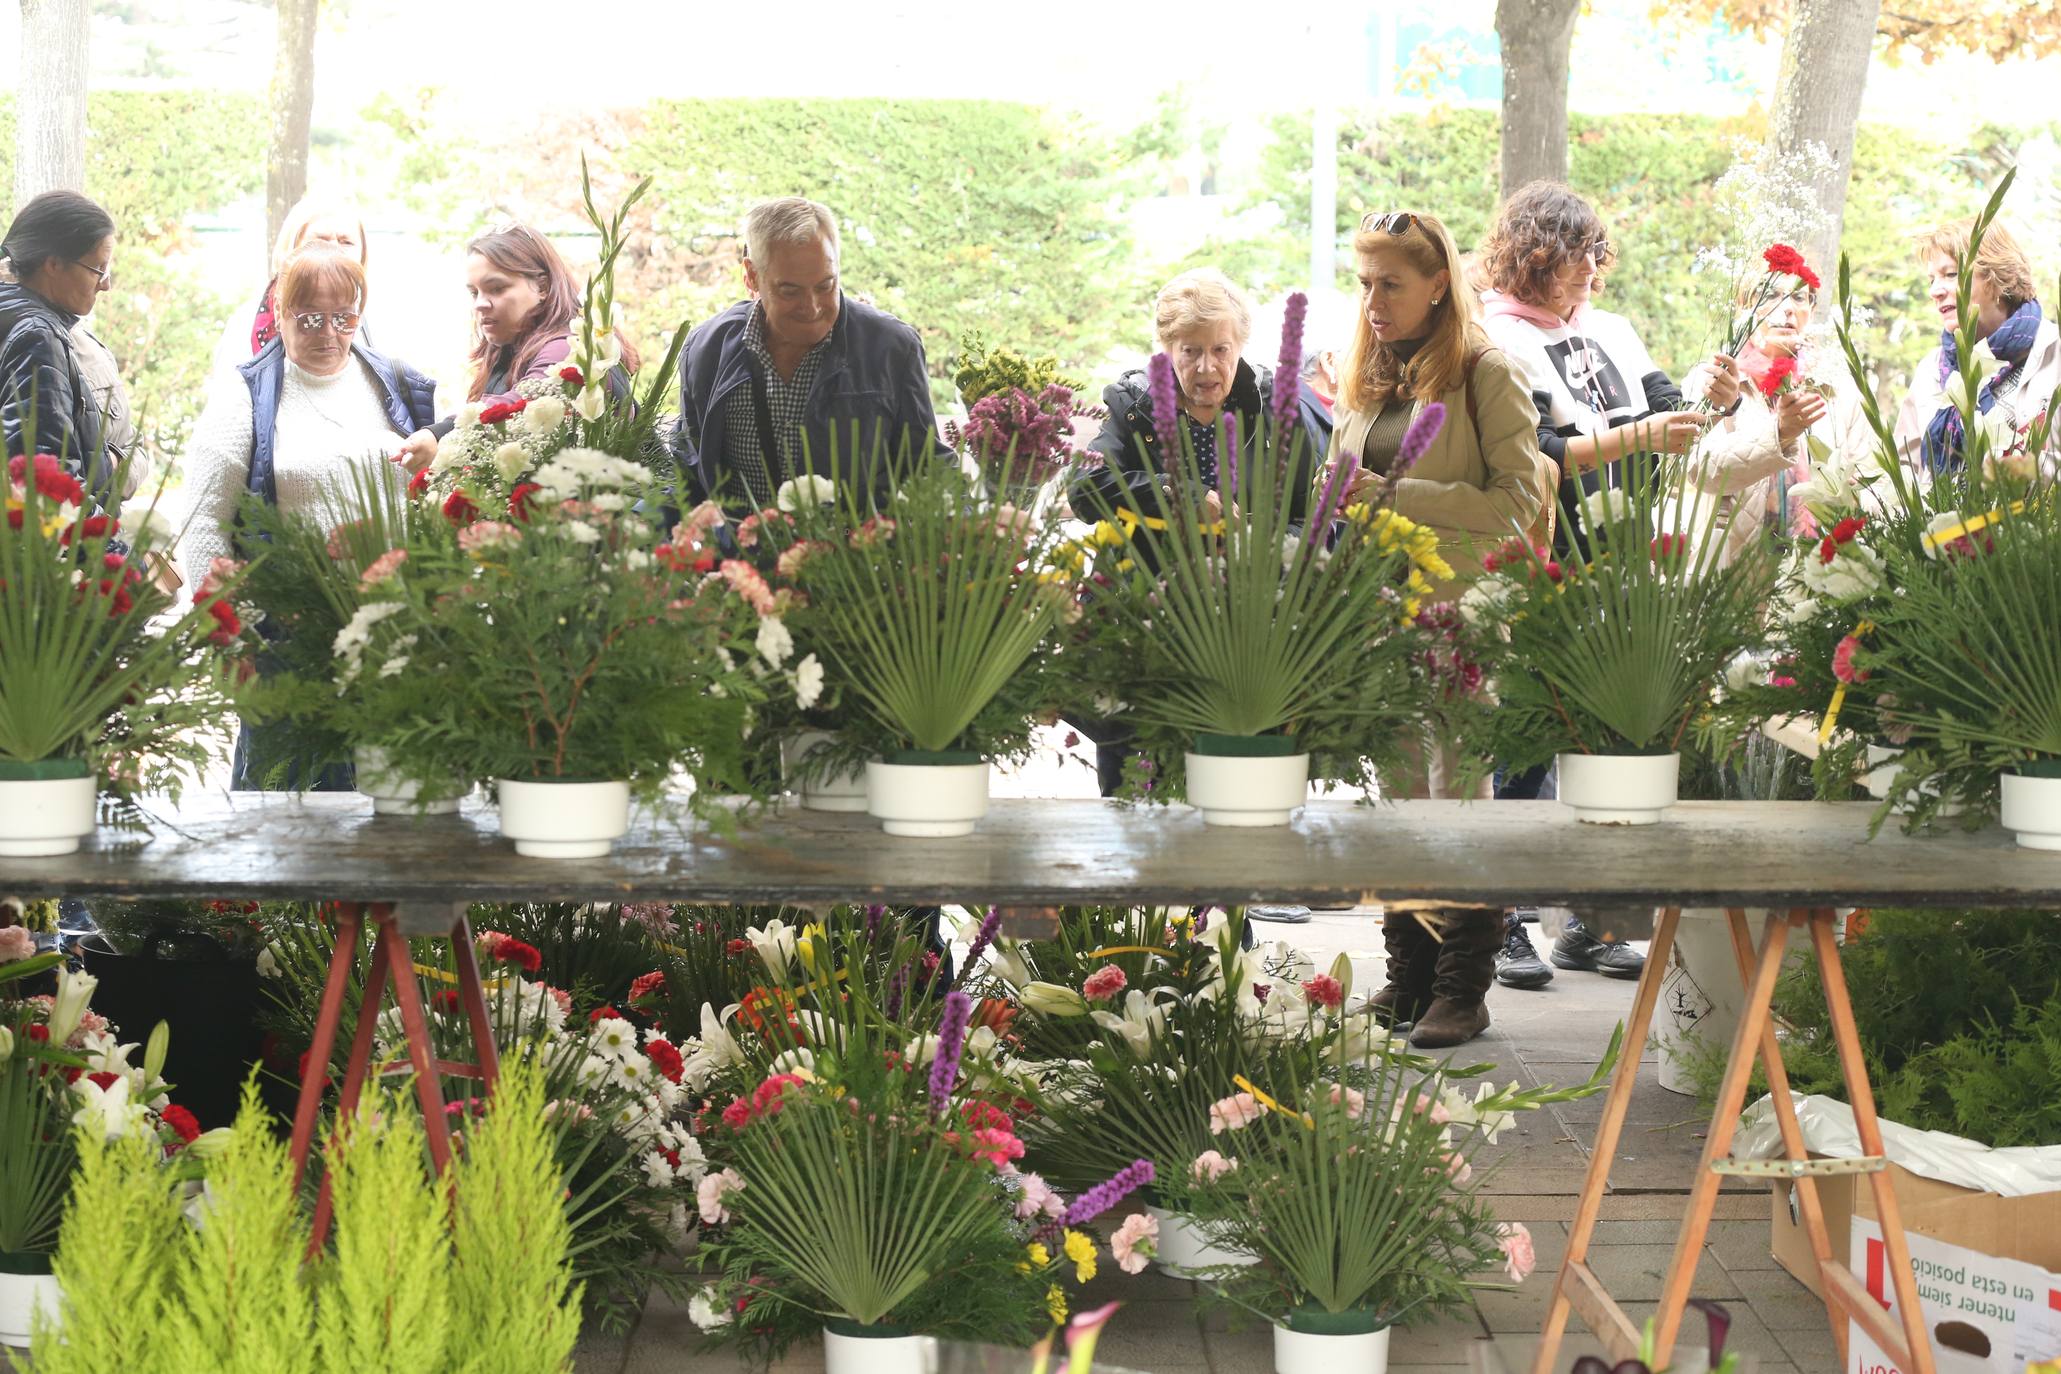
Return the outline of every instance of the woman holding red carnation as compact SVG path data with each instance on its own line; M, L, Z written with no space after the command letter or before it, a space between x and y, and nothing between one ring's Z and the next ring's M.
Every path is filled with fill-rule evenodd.
M1741 293L1740 310L1756 305L1755 326L1739 353L1740 397L1738 408L1713 427L1696 453L1696 465L1687 475L1683 499L1670 511L1674 528L1693 535L1714 519L1723 540L1722 562L1730 563L1756 539L1769 534L1812 533L1809 511L1788 501L1787 491L1810 476L1813 439L1827 453L1865 459L1875 440L1855 397L1835 377L1829 387L1813 380L1815 354L1810 331L1821 288L1819 277L1796 250L1778 244L1767 251L1767 262L1776 279L1772 295Z

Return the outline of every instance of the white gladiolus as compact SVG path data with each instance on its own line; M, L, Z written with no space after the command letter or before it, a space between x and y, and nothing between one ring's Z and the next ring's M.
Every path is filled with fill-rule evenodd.
M568 412L567 403L559 396L542 396L529 401L522 414L522 424L528 431L540 435L551 435L564 423Z
M1969 388L1961 372L1956 371L1949 374L1943 385L1943 393L1948 402L1965 414L1970 409Z
M88 974L60 968L57 973L57 993L47 1024L50 1045L61 1045L68 1041L78 1026L89 1004L92 993L97 986L97 978Z
M1967 367L1968 385L1978 390L1984 380L1998 371L2001 365L1989 341L1985 339L1977 343L1971 351Z
M1808 588L1820 596L1841 602L1856 600L1871 595L1881 587L1883 580L1882 564L1878 555L1856 541L1842 545L1831 562L1826 563L1815 557L1807 558L1802 565L1802 580Z
M581 418L589 422L598 421L605 412L607 400L605 386L594 384L582 389L575 400L574 409Z

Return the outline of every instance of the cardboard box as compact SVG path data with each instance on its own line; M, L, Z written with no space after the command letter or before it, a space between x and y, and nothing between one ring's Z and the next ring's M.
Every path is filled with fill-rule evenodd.
M2029 1363L2061 1356L2061 1276L2036 1265L1991 1256L1922 1235L1908 1235L1924 1328L1930 1340L1938 1374L2022 1374ZM1900 1320L1879 1223L1856 1215L1850 1222L1848 1265L1896 1322ZM1858 1324L1850 1324L1847 1374L1903 1374Z
M1892 1181L1907 1234L1938 1239L1995 1258L2026 1263L2047 1271L2061 1270L2061 1190L2009 1198L1928 1179L1890 1163L1886 1171ZM1772 1253L1778 1264L1822 1299L1815 1263L1794 1195L1794 1183L1784 1181L1772 1188ZM1870 1176L1852 1173L1818 1180L1818 1193L1835 1253L1839 1253L1853 1217L1876 1218Z

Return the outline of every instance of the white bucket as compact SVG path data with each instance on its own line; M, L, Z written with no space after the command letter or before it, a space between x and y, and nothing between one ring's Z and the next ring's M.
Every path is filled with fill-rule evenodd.
M1691 1066L1714 1056L1722 1064L1735 1035L1746 997L1724 909L1690 908L1681 911L1655 1010L1651 1038L1658 1051L1658 1081L1663 1088L1686 1096L1697 1094ZM1746 913L1750 931L1759 928L1766 911L1750 908Z

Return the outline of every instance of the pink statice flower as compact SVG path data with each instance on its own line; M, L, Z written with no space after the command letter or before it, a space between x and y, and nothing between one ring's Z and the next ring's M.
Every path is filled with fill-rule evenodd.
M1159 1224L1155 1217L1143 1212L1129 1215L1110 1238L1111 1251L1120 1268L1127 1274L1139 1274L1156 1255Z
M366 567L360 577L360 591L368 590L390 578L408 558L407 549L396 547L382 554Z
M1319 974L1304 982L1301 987L1311 1003L1334 1010L1342 1004L1344 995L1342 986L1339 980L1327 974Z
M1082 994L1088 1001L1106 1001L1114 998L1124 990L1127 984L1126 976L1120 967L1110 964L1102 967L1088 977L1082 986Z
M1264 1115L1264 1110L1250 1092L1240 1092L1215 1103L1210 1107L1209 1118L1210 1130L1213 1135L1244 1128Z

